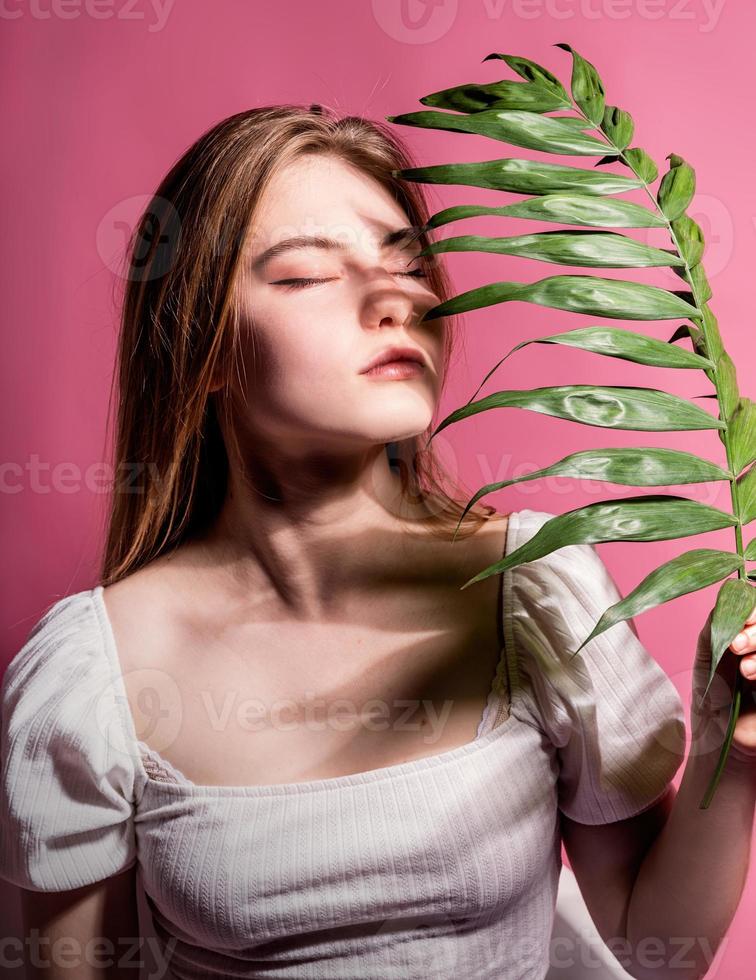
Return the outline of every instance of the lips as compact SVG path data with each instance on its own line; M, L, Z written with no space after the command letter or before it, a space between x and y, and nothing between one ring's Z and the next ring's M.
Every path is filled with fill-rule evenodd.
M363 368L360 373L364 373L380 365L398 361L413 361L425 366L425 359L421 350L417 348L409 347L405 347L391 346L383 350L373 357Z

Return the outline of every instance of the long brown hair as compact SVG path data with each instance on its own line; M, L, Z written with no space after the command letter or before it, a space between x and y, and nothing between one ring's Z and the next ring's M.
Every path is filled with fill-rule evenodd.
M233 433L231 384L213 390L216 378L231 379L239 372L239 310L235 288L241 274L243 247L263 193L274 172L302 154L334 154L375 178L401 205L424 246L430 242L422 230L430 216L420 186L397 178L391 172L416 165L412 155L386 124L356 116L338 117L320 106L276 105L254 108L228 117L203 134L169 170L137 223L127 250L117 362L108 410L109 425L117 380L117 426L113 456L114 477L101 572L102 585L111 584L206 529L218 514L226 494L229 458L220 419ZM423 448L435 422L424 433L390 445L392 462L399 470L402 498L431 505L421 524L432 533L450 537L471 494L457 480L453 487L432 446ZM447 271L438 261L427 263L428 286L443 300L452 296ZM476 505L465 517L458 535L468 535L497 514L495 508ZM444 379L454 345L455 332L447 327L443 358ZM464 501L454 495L462 489Z

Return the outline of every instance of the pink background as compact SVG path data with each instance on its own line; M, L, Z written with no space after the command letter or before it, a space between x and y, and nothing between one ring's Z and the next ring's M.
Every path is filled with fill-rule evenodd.
M454 0L305 3L182 0L158 10L146 0L100 4L39 0L35 5L6 3L3 9L2 86L7 142L1 164L4 187L10 188L1 267L6 324L2 384L7 401L2 430L4 563L2 663L7 664L40 614L54 599L95 584L104 516L105 415L117 330L115 264L139 209L174 160L208 127L235 112L260 104L315 101L378 119L423 108L418 98L451 85L516 77L500 61L481 62L492 50L522 55L544 64L569 83L571 58L553 45L566 40L597 66L611 103L631 111L637 127L633 143L646 149L665 172L667 153L681 154L696 170L698 191L690 211L709 241L704 261L714 292L712 302L743 393L753 397L753 314L741 286L752 283L756 201L753 173L752 41L756 16L750 5L718 0ZM448 463L471 488L544 466L573 450L626 443L686 449L725 463L715 431L673 434L612 432L512 409L499 409L451 427L438 439ZM504 363L484 391L572 383L649 385L690 397L712 390L699 372L665 371L546 345L530 345ZM465 315L465 341L442 404L440 419L468 399L494 362L521 340L587 325L594 320L518 302ZM717 592L713 587L651 610L636 619L642 641L672 677L687 707L695 640ZM670 542L602 544L598 549L625 594L660 563L693 546L734 548L734 534L724 531ZM540 480L488 497L503 511L531 508L562 512L596 500L633 495L643 490L565 480ZM395 126L423 164L541 155L480 138ZM531 280L572 270L500 255L446 255L457 292L495 280ZM752 965L751 921L756 911L756 875L750 874L741 906L710 976L745 977ZM433 212L454 203L510 204L516 197L467 187L428 188ZM537 230L533 223L483 217L444 227L436 237ZM729 490L710 484L669 489L729 511ZM600 272L678 289L682 282L668 270ZM667 340L678 321L625 325ZM670 245L658 231L629 232L661 248ZM590 168L592 157L565 161Z

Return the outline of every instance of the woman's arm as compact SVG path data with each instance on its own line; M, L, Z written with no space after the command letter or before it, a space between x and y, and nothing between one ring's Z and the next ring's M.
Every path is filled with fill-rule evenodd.
M637 951L644 937L658 937L669 946L666 971L655 970L636 956L635 977L668 976L700 978L705 975L735 915L748 874L756 796L756 705L749 681L742 680L744 691L726 765L708 808L700 808L719 758L738 672L756 660L756 607L718 664L709 692L704 696L711 664L711 611L699 635L693 671L693 699L691 707L692 741L680 788L666 823L644 858L634 884L628 909L627 932L632 951ZM677 950L670 948L674 936Z
M627 921L627 938L634 963L629 972L639 978L677 977L683 980L705 976L737 909L748 873L754 812L756 808L756 760L730 755L709 808L700 808L719 753L690 754L668 819L643 860L631 893Z
M705 810L700 807L716 766L727 725L736 676L747 661L756 661L756 608L744 626L745 643L725 651L705 698L711 662L710 629L713 609L699 635L693 671L693 699L691 707L691 745L678 792L671 789L653 807L629 819L591 826L562 818L562 835L567 853L592 918L605 942L629 973L640 980L697 980L708 973L740 902L749 867L753 819L756 808L756 700L747 685L726 764L713 799Z
M21 889L21 898L24 950L28 980L106 980L140 980L139 962L144 958L143 945L140 941L136 881L136 863L121 873L94 884L62 892L43 892Z

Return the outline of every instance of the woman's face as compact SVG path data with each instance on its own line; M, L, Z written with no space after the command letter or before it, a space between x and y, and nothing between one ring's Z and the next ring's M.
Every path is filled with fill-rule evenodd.
M248 410L244 428L286 451L353 452L423 432L430 424L440 391L443 344L442 320L418 323L424 312L441 301L423 277L423 260L411 261L421 249L419 242L384 244L385 236L410 224L404 211L374 179L332 156L313 155L300 159L278 172L266 189L248 242L241 291L243 357L246 377L244 396ZM397 381L365 374L362 370L375 355L392 345L419 349L425 366L416 376ZM338 247L308 243L266 255L270 247L301 236L335 240Z

